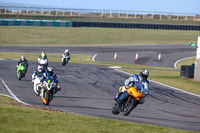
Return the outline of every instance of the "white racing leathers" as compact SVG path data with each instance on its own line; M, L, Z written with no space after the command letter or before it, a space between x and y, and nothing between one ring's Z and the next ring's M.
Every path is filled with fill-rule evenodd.
M144 92L145 95L148 95L149 93L149 82L146 78L146 80L142 80L138 74L135 74L133 75L129 78L126 80L125 81L125 86L130 86L131 87L136 86L136 87L139 93L140 92Z

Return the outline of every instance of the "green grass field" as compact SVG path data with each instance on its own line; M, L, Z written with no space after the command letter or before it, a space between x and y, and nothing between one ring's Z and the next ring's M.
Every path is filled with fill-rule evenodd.
M41 133L70 133L120 133L124 132L129 133L182 133L194 133L196 132L180 130L144 124L138 124L131 122L122 121L116 120L112 120L100 118L84 116L66 113L58 111L54 111L46 108L30 107L23 106L18 103L10 98L5 97L0 95L0 132L3 133Z
M70 45L133 45L138 44L136 45L149 44L187 44L190 42L196 43L197 38L200 32L196 31L189 31L167 30L133 29L126 29L104 28L73 28L51 27L35 27L13 26L0 26L0 45L35 45L33 46L40 45L47 45L56 46L61 45L65 46Z

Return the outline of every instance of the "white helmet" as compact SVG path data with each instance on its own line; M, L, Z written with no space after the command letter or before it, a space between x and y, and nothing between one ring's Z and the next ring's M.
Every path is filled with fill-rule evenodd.
M68 53L69 51L67 48L64 53Z
M22 62L23 61L25 60L25 56L23 54L21 57Z
M43 71L43 66L42 65L38 65L38 71L41 72Z

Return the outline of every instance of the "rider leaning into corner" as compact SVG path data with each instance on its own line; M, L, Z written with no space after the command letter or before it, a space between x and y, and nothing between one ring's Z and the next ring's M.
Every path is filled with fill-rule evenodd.
M120 101L118 102L123 101L123 97L124 98L126 97L124 96L122 94L126 91L125 90L129 88L130 87L134 87L135 85L139 93L144 92L145 96L149 95L149 83L148 79L147 79L149 75L149 71L146 69L142 69L139 74L135 74L131 76L131 77L126 80L125 81L125 86L123 86L119 88L119 92L117 94L114 98L116 101L120 98ZM143 98L140 102L140 104L143 104L145 100ZM121 95L122 95L122 96L121 98L120 95L121 97Z
M26 56L22 55L21 58L18 63L17 67L18 69L19 64L22 63L26 64L27 68L28 68L28 60L24 57ZM26 68L26 70L27 70L27 69Z
M36 77L37 76L38 77L42 77L43 73L45 73L45 70L44 70L42 65L38 65L38 68L33 72L32 76L32 80L33 84Z
M53 71L53 68L52 67L48 67L47 70L48 71L44 73L41 78L40 82L43 82L44 80L48 80L49 77L52 77L54 81L55 86L54 93L54 94L61 90L61 88L58 84L58 79L56 75Z

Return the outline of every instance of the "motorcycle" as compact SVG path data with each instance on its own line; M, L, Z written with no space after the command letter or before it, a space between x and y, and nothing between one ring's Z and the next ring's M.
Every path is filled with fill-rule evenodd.
M42 100L43 101L45 105L49 105L49 104L52 100L54 95L53 90L54 92L55 87L53 79L49 79L46 81L44 81L42 87L40 95Z
M37 96L38 95L39 96L41 92L42 87L40 86L42 85L40 81L41 79L41 77L38 77L36 75L33 83L34 83L33 91L34 90Z
M20 63L17 67L17 77L20 81L24 76L25 78L25 75L27 71L27 67L25 63Z
M43 66L43 67L46 72L47 69L48 61L45 57L45 59L41 58L38 58L38 64Z
M140 103L140 99L141 101L145 96L143 92L138 93L140 92L138 92L136 87L131 87L125 90L125 91L119 98L114 104L112 108L112 113L116 115L117 115L121 112L122 112L124 116L128 116L133 109ZM123 96L123 100L121 99L120 98L122 98Z
M62 61L62 66L65 66L68 62L70 59L70 55L63 54L62 56L61 63Z

